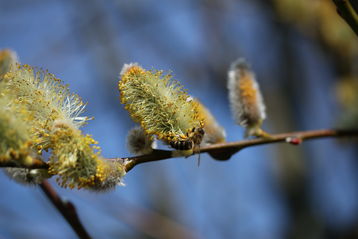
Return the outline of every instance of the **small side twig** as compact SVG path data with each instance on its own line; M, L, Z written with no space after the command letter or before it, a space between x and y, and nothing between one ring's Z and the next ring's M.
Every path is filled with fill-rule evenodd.
M67 201L63 201L60 197L52 187L47 181L44 181L40 186L42 190L45 194L47 197L58 210L70 225L74 231L75 231L79 238L84 239L90 239L91 237L86 230L80 220L77 214L76 208L75 207L72 203Z

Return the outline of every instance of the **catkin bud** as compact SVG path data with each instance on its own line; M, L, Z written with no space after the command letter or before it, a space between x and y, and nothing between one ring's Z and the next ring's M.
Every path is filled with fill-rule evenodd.
M221 126L219 124L211 113L199 100L195 99L193 100L198 103L198 111L201 118L203 118L204 124L204 128L205 134L202 141L201 145L208 145L213 144L222 143L226 141L226 134L225 129Z
M127 147L130 153L137 155L141 155L148 154L152 152L154 147L154 138L155 137L146 135L144 130L140 127L135 127L130 130L127 136Z
M16 168L5 168L4 170L6 174L7 175L12 179L19 183L29 185L34 185L42 183L44 180L51 177L46 169L36 169Z
M116 161L110 161L99 157L97 160L96 172L95 179L93 184L86 187L86 189L87 189L99 192L105 192L113 189L117 186L124 186L123 179L124 175L126 174L124 165L122 162Z
M176 149L183 150L190 150L196 145L200 145L204 134L203 127L203 122L198 113L198 106L186 92L180 84L176 81L172 80L170 75L163 75L163 71L148 71L142 68L137 64L126 64L121 71L119 85L121 101L125 106L133 120L139 123L147 135L156 135L158 139L162 140Z
M264 132L260 129L263 121L266 117L265 111L265 107L261 93L257 82L254 74L244 59L241 58L234 62L233 62L228 73L228 81L229 99L233 116L237 124L241 125L242 127L246 128L245 136L263 136Z
M9 71L13 68L14 68L18 60L17 56L15 52L9 49L2 49L4 50L0 50L0 79Z

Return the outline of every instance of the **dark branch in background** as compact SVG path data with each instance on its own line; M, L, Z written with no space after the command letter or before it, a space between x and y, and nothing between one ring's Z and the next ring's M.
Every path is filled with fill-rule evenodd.
M92 238L90 236L82 224L77 214L77 213L76 209L72 203L67 201L63 201L56 192L47 181L44 181L40 186L42 190L51 202L58 210L70 225L76 233L80 239L88 239Z
M337 10L339 14L349 25L356 34L358 37L358 0L333 0L337 8Z
M204 153L208 153L214 158L218 160L228 160L232 155L241 150L247 147L282 142L286 142L294 145L298 145L305 140L320 138L335 137L358 137L358 130L341 130L325 129L323 130L318 130L295 132L271 135L271 138L261 138L248 140L244 140L236 142L231 142L207 146L195 151L194 154ZM176 157L180 156L175 154L175 151L159 150L154 150L153 153L146 155L127 158L126 171L129 171L139 164L167 159Z
M121 198L116 197L114 202L120 202L120 207L116 204L112 202L107 202L106 205L109 213L113 215L117 219L135 229L143 233L146 237L150 238L163 239L167 238L174 239L191 239L200 238L197 234L192 228L188 228L173 219L161 214L160 212L143 207L137 206L128 201ZM139 239L143 237L138 236Z

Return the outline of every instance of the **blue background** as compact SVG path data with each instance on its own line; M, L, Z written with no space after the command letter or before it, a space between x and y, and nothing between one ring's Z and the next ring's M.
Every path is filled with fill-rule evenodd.
M229 109L226 85L226 72L231 62L240 57L247 57L255 71L266 102L268 118L263 128L273 133L334 127L341 111L334 95L335 75L331 62L313 41L294 30L283 33L270 9L258 1L176 1L152 0L110 1L0 0L0 47L16 50L21 62L47 69L65 82L88 103L86 115L96 117L83 130L98 140L105 157L124 157L130 155L126 147L126 134L134 124L120 103L117 85L119 72L124 63L137 62L146 68L171 70L193 96L198 97L211 111L226 131L228 141L237 141L243 138L243 129L233 123ZM94 238L189 238L188 233L194 238L252 238L263 239L286 238L300 222L296 215L305 215L306 229L319 238L328 230L343 231L357 224L357 156L352 145L328 139L307 142L298 147L284 144L255 147L246 149L224 162L215 161L207 155L201 155L201 166L197 167L196 157L173 159L138 166L125 177L126 186L104 194L59 188L53 179L49 180L60 195L74 203L85 226ZM38 188L19 185L0 174L0 238L77 238L73 231ZM291 58L286 58L289 47ZM292 205L302 205L298 209Z

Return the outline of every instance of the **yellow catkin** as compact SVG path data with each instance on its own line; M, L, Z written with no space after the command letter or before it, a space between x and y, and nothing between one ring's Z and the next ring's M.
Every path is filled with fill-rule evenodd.
M16 53L8 49L4 50L0 50L0 133L0 161L7 162L11 162L21 165L31 165L34 159L37 159L39 156L34 148L35 143L31 136L31 131L33 123L29 113L24 105L15 102L22 102L8 87L7 80L4 79L4 76L11 71L16 70L16 64L17 60ZM26 184L39 184L45 179L50 177L46 169L36 169L14 168L3 168L7 176L19 183Z
M24 162L28 156L34 155L32 148L31 137L28 126L21 117L14 109L13 107L7 108L8 100L5 100L4 97L0 97L0 139L1 137L0 146L0 161L10 161L8 160L16 161L20 163Z
M144 69L137 64L130 64L124 66L121 72L121 78L119 82L119 86L121 101L125 106L133 120L141 125L147 135L155 135L160 139L168 143L173 147L179 149L190 149L195 145L199 145L201 141L202 135L203 121L200 117L198 111L198 105L192 99L178 82L171 79L171 74L164 75L162 71L148 71Z
M11 101L7 103L12 107L19 107L17 113L21 115L29 128L28 133L33 148L40 154L45 150L51 150L51 155L49 159L49 174L58 176L57 181L62 187L77 188L89 188L99 190L112 188L121 182L121 177L125 174L123 165L119 164L114 165L113 170L104 170L99 162L108 163L99 156L99 148L92 146L98 143L88 135L83 135L79 128L90 118L81 116L85 106L80 97L75 94L69 92L68 87L62 83L62 81L46 71L36 69L27 65L18 65L16 68L6 73L1 84L4 84L5 94L11 96ZM113 165L111 161L107 165Z
M51 135L53 143L53 153L50 159L50 172L53 174L59 175L58 183L63 187L78 188L78 189L85 188L100 191L111 189L122 182L122 178L125 174L125 170L123 164L116 162L112 162L101 158L98 152L96 153L91 145L98 143L88 135L83 136L78 129L72 128L65 124L57 123L56 127Z

